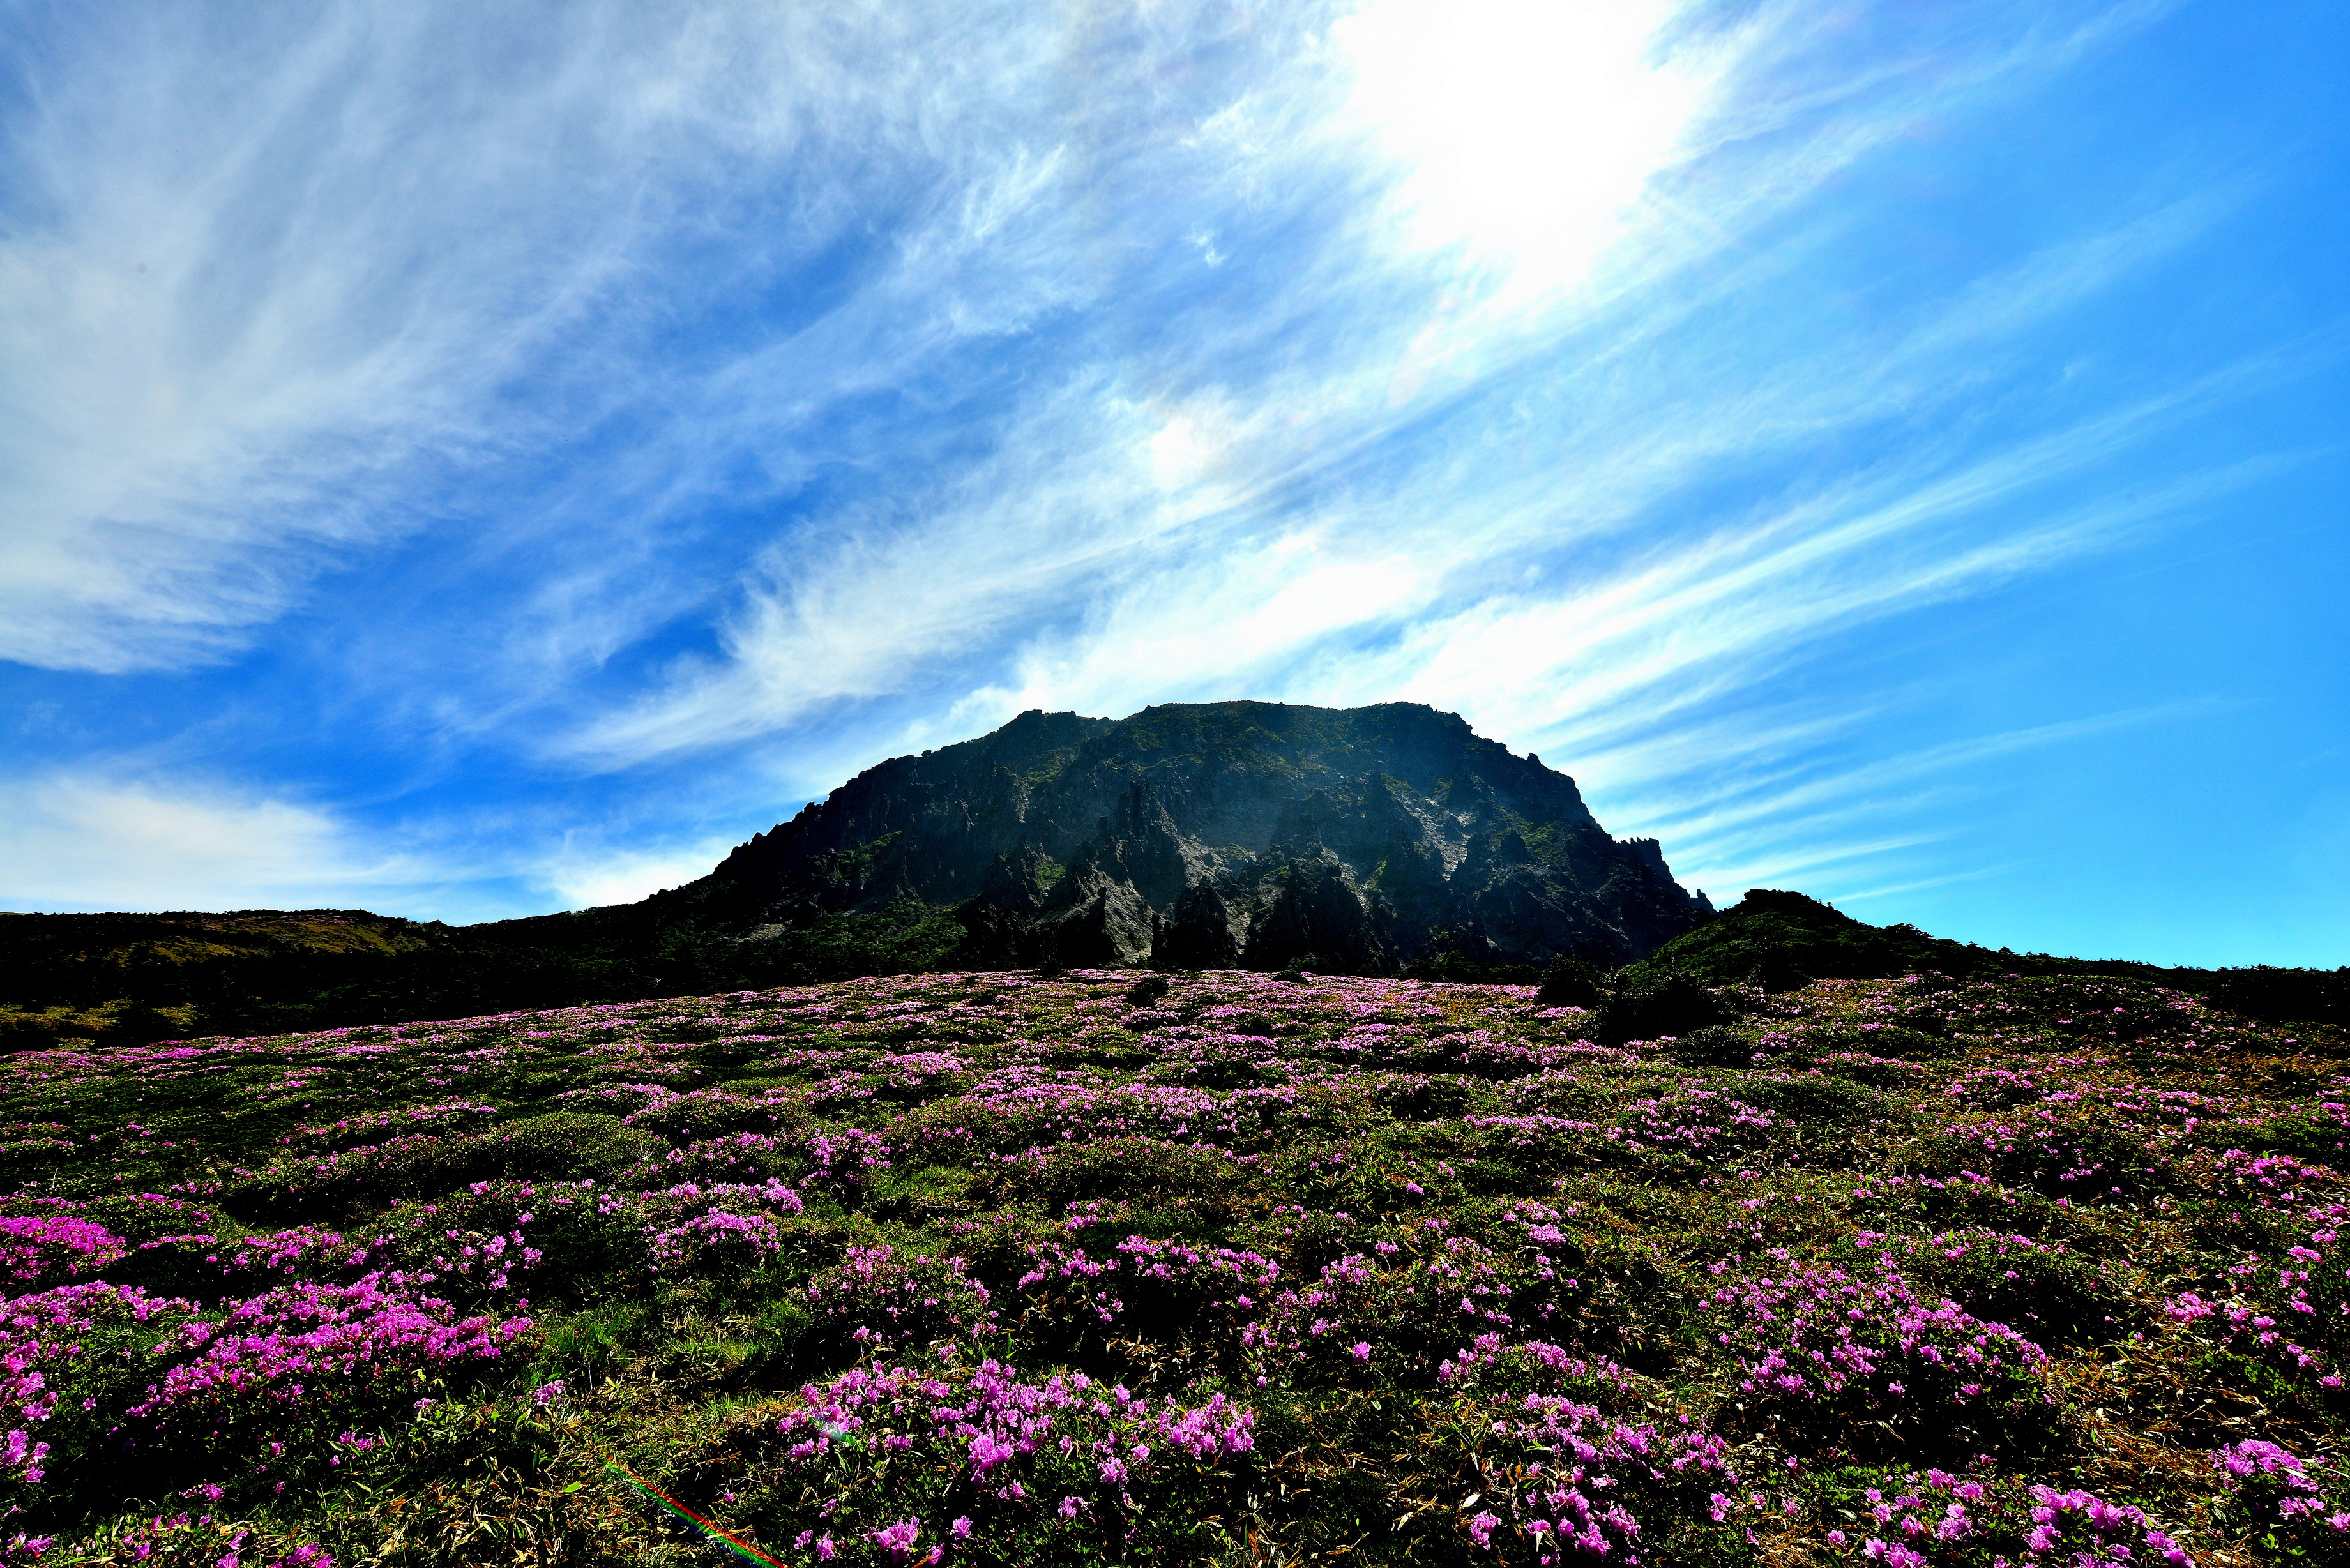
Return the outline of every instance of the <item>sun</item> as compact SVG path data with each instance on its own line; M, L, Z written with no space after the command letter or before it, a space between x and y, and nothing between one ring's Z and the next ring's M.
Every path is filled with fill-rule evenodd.
M1400 191L1405 239L1415 247L1464 246L1480 259L1508 266L1522 285L1565 286L1584 276L1680 140L1702 95L1698 76L1660 56L1657 41L1674 7L1653 0L1379 0L1332 29L1355 72L1351 109L1408 171Z

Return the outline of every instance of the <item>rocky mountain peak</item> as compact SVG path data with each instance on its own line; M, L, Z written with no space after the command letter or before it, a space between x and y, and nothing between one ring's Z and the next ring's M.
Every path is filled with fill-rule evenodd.
M1571 778L1475 733L1459 716L1405 702L1342 711L1258 702L1157 705L1120 721L1029 711L986 736L878 764L728 857L701 890L762 927L914 898L958 907L973 958L1006 963L1279 967L1309 957L1326 969L1381 973L1440 948L1492 961L1539 961L1565 952L1611 964L1640 957L1704 918L1710 906L1677 886L1654 840L1615 840L1591 816Z

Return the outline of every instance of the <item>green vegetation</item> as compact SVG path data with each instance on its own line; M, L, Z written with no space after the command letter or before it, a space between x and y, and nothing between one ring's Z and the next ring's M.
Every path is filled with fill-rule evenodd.
M1954 976L2096 974L2145 981L2199 994L2230 1011L2276 1022L2314 1022L2350 1027L2350 966L2331 971L2251 967L2216 970L2166 967L2124 961L2093 961L1991 950L1931 936L1908 924L1870 927L1801 893L1755 888L1737 906L1668 943L1628 972L1637 979L1679 971L1709 985L1806 981L1812 977L1884 978L1927 971Z
M0 1050L36 1048L72 1038L112 1044L223 1034L267 1034L325 1028L939 970L965 937L949 909L910 901L868 912L820 915L764 935L714 929L699 909L672 894L643 904L463 928L417 924L355 911L203 915L0 916Z
M56 1564L646 1563L720 1560L648 1487L791 1564L1459 1562L2033 1565L2341 1562L2349 1531L2349 1359L2350 1038L2250 1021L2142 981L2094 975L1824 981L1784 993L1628 976L1589 1009L1548 1005L1534 988L1239 973L932 974L252 1039L22 1052L0 1064L0 1264L14 1279L0 1328L0 1493L16 1555ZM1674 1038L1613 1035L1679 1006L1721 1019Z
M0 916L0 1050L39 1048L65 1039L132 1044L209 1034L259 1034L939 971L965 965L964 930L948 908L912 901L750 930L680 889L632 905L455 929L351 911ZM1906 926L1869 927L1799 893L1762 890L1629 968L1619 989L1637 991L1677 972L1706 985L1758 984L1773 992L1801 987L1815 976L1884 978L1924 971L1963 976L2093 973L2155 981L2255 1018L2350 1026L2350 971L2248 968L2210 971L2024 955L1947 941ZM1549 971L1465 951L1440 929L1430 950L1404 969L1408 978L1467 984L1533 984ZM843 857L858 874L869 872L896 836L883 836ZM1596 990L1558 996L1596 1007ZM1043 875L1055 881L1066 867L1046 860Z

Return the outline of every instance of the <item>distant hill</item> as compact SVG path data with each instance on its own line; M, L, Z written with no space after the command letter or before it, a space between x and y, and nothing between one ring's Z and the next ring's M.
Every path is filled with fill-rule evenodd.
M1655 840L1614 838L1595 820L1568 776L1474 733L1461 718L1409 703L1342 710L1234 702L1158 706L1122 721L1030 711L982 738L879 763L733 852L705 877L632 904L458 928L346 910L0 916L0 1046L271 1033L938 970L1068 966L1303 969L1467 981L1533 981L1553 958L1575 957L1601 971L1677 970L1712 984L1902 974L2099 972L2156 980L2265 1019L2350 1023L2350 971L2193 970L2011 953L1860 922L1800 893L1758 889L1724 915L1677 884Z
M2167 967L2126 961L2089 960L1997 950L1937 938L1910 924L1867 925L1800 892L1757 888L1729 910L1671 940L1627 971L1628 977L1653 977L1674 970L1713 986L1758 982L1773 990L1791 989L1809 979L1873 979L1930 971L1956 977L2093 973L2145 980L2206 996L2233 1012L2277 1022L2311 1022L2350 1027L2350 967L2330 971L2257 966L2215 970Z
M734 852L689 894L741 922L752 940L778 934L826 914L916 903L956 906L969 955L982 962L1278 967L1311 959L1335 972L1388 972L1437 950L1531 964L1567 952L1609 965L1636 960L1704 919L1711 906L1676 884L1655 840L1613 838L1594 819L1569 777L1475 733L1460 717L1402 702L1349 710L1230 702L1156 706L1120 722L1031 711L983 738L879 764Z
M1231 701L1153 707L1123 721L1029 711L982 738L881 763L732 853L709 876L633 904L462 928L394 920L358 911L0 917L0 1031L30 1044L63 1033L120 1039L318 1028L934 969L1098 964L1386 972L1433 966L1454 978L1529 977L1561 953L1609 968L1641 957L1708 917L1711 906L1677 884L1655 840L1614 838L1591 816L1571 778L1475 733L1461 718L1409 703L1341 710Z

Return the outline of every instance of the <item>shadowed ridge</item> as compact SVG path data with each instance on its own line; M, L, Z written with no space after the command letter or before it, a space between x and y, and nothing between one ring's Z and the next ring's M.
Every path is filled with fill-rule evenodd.
M1460 949L1484 961L1533 964L1566 952L1610 964L1635 960L1702 919L1711 907L1676 884L1654 840L1614 840L1591 815L1571 778L1475 733L1461 717L1408 702L1345 710L1236 701L1156 705L1121 721L1032 711L974 741L881 763L728 856L711 876L681 890L716 923L775 938L827 915L875 915L906 899L954 907L971 937L967 957L979 962L1143 964L1180 950L1222 951L1211 918L1178 919L1194 888L1211 888L1238 929L1234 939L1249 963L1273 968L1310 958L1330 967L1384 973L1433 950ZM1179 926L1188 934L1162 955L1161 934Z

